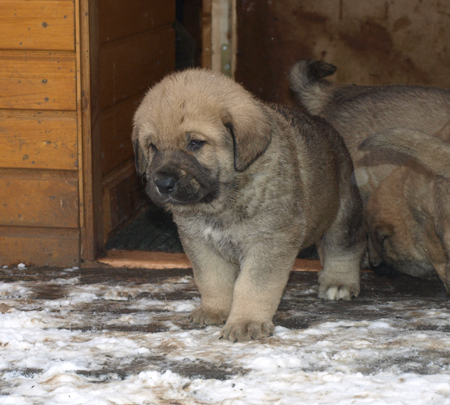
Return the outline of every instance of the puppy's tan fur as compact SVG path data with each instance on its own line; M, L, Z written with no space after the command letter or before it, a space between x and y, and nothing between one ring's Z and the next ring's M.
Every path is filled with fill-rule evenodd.
M375 266L380 266L385 263L404 273L416 276L427 276L436 271L446 288L450 293L450 121L438 133L432 136L409 129L395 129L378 134L366 140L361 146L361 150L370 151L394 150L413 158L413 159L391 173L379 186L368 201L369 246L370 262Z
M203 324L225 324L221 336L233 341L255 339L270 335L274 328L272 321L288 279L289 273L299 249L318 243L324 269L320 276L319 296L328 299L348 299L359 294L359 269L361 257L365 249L365 236L362 217L362 204L357 188L351 181L353 166L343 141L334 129L323 120L293 109L263 104L232 80L214 72L194 69L170 75L150 90L136 112L133 139L138 170L147 177L147 192L154 202L172 211L185 250L192 263L196 282L201 294L201 305L190 315L193 322Z

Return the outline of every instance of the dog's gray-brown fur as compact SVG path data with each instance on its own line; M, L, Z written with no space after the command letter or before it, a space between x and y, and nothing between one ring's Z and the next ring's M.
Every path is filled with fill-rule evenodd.
M343 138L350 153L355 167L355 175L365 206L366 215L369 221L369 261L372 267L377 268L381 265L387 265L412 275L423 276L432 272L437 259L430 259L431 250L442 253L443 238L448 238L446 230L436 230L438 237L424 236L424 227L417 222L422 217L418 213L427 207L427 217L435 216L443 223L448 223L448 210L436 205L438 200L449 201L443 186L449 184L442 172L448 162L447 148L430 150L443 139L447 141L449 130L447 124L450 118L450 91L434 87L393 85L389 86L364 86L335 84L323 79L335 72L336 67L323 61L299 60L290 71L290 84L303 106L312 114L322 117L334 126ZM363 148L358 148L362 142L375 134L389 134L393 137L391 143L383 142L384 148L376 148L376 139L384 139L379 135ZM384 239L384 248L380 248L381 241L386 235L390 237ZM439 274L444 281L444 270L438 270ZM424 141L430 141L429 148L424 148ZM412 165L411 157L421 162ZM423 246L427 246L429 253L425 254ZM396 135L399 142L393 142ZM380 264L380 257L386 261Z
M446 288L450 293L450 121L438 133L432 136L409 129L398 128L378 134L367 139L361 146L361 150L372 151L395 150L414 159L394 171L384 179L368 201L369 249L370 261L373 266L380 266L384 263L404 273L416 276L428 276L436 271Z
M255 339L270 335L274 328L272 320L278 306L292 266L299 249L317 243L324 269L319 277L319 296L328 299L348 299L359 294L359 279L360 261L366 246L361 201L357 188L351 180L353 169L350 157L339 134L323 120L293 109L265 104L256 99L240 85L222 75L205 70L193 69L169 75L150 90L135 114L133 138L138 171L147 177L146 191L154 202L170 210L178 227L183 246L192 263L196 282L201 294L201 305L190 314L193 322L203 324L225 324L220 335L233 341Z
M364 86L335 84L323 79L336 71L336 67L323 61L299 60L290 71L290 84L300 101L309 113L322 117L336 129L344 139L353 161L356 179L364 202L366 203L381 181L395 169L404 163L407 158L395 151L391 153L362 151L357 148L368 137L393 128L408 128L422 133L439 135L441 129L450 118L450 91L436 87L396 85L384 86Z

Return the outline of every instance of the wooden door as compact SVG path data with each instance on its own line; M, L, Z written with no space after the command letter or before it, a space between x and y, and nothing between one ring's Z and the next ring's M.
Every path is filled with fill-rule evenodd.
M90 101L84 113L85 182L84 211L86 225L83 237L83 246L82 257L86 260L94 260L103 252L105 241L134 215L146 201L139 178L135 174L133 151L131 143L132 119L135 111L148 88L160 80L175 67L175 33L172 25L175 20L175 0L168 1L158 0L96 0L85 3L89 17L83 29L85 36L84 53L89 52L89 66L85 65L85 72L90 74L85 76L84 87L89 93L88 97Z

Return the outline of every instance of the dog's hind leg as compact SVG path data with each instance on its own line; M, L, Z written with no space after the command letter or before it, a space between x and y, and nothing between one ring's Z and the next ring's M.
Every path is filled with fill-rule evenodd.
M360 290L360 269L362 258L365 252L367 243L365 225L363 220L362 207L362 203L356 188L357 187L353 187L347 198L343 201L337 217L335 221L331 227L319 242L319 249L323 269L319 274L319 298L331 300L349 300L353 297L358 297Z
M434 220L434 230L438 240L436 241L434 245L439 247L440 252L440 260L436 261L430 260L445 286L446 290L450 293L450 203L450 179L445 178L438 176L435 181L434 198L435 207L434 208L435 215Z

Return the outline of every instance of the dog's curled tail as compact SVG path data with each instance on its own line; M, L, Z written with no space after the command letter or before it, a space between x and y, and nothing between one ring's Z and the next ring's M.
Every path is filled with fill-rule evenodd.
M321 61L306 59L301 59L290 69L289 76L290 86L301 102L311 114L318 115L323 107L329 100L330 92L332 84L322 79L333 74L338 69L334 65Z
M429 135L425 133L411 129L397 128L392 129L380 132L366 139L359 147L360 150L367 151L372 151L382 149L392 150L407 155L414 159L425 168L436 174L450 179L450 143L436 136Z

